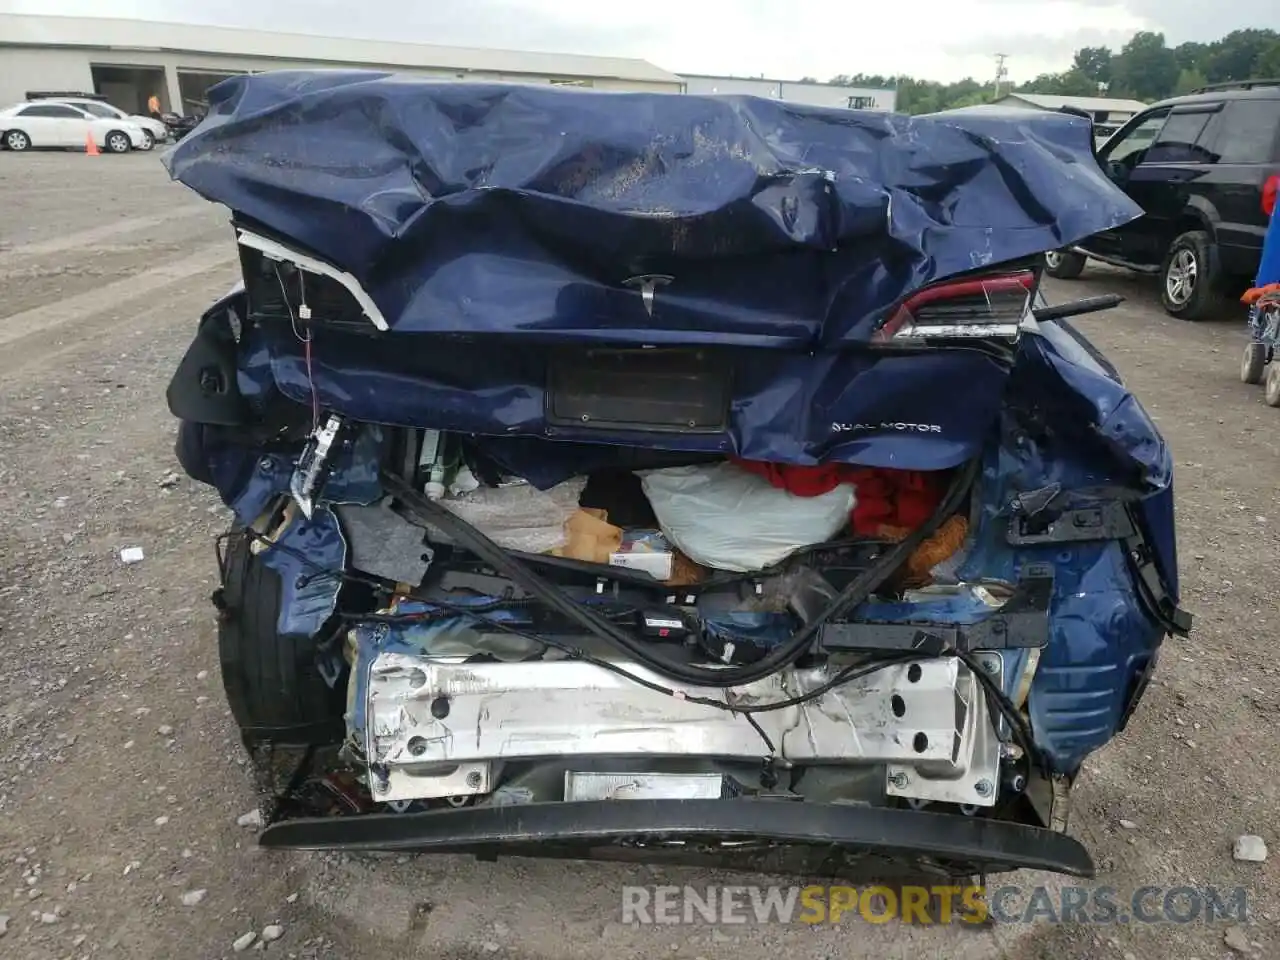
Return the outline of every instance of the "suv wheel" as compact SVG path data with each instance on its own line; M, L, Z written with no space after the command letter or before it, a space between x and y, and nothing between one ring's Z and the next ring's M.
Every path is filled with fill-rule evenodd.
M1169 315L1188 321L1198 321L1210 318L1222 310L1224 302L1217 290L1218 273L1216 249L1208 232L1196 230L1185 233L1177 237L1169 247L1161 271L1161 297L1164 308Z
M1087 260L1085 256L1073 251L1064 249L1046 252L1045 257L1045 268L1048 275L1055 278L1068 280L1078 278L1084 270Z

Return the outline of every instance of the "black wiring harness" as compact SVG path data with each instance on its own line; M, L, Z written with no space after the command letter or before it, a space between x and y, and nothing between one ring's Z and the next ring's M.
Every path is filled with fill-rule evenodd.
M447 509L426 498L399 477L384 473L383 482L409 516L425 527L440 529L462 546L506 575L532 597L471 606L411 595L408 599L429 604L441 611L416 614L343 613L342 620L349 623L400 623L464 617L497 631L512 634L623 677L657 693L744 716L762 738L772 759L777 748L752 715L808 704L841 685L891 666L954 656L964 663L984 692L994 729L998 730L1000 717L1008 724L1012 737L1031 763L1049 775L1048 760L1036 746L1025 716L972 654L953 650L928 655L917 652L884 653L850 662L817 687L797 696L769 703L735 704L728 700L693 695L639 675L564 641L484 616L499 610L542 604L597 637L622 650L644 666L687 685L724 689L750 684L791 666L809 650L822 625L848 612L872 595L942 523L960 508L980 467L975 459L956 472L949 489L932 516L852 581L820 614L762 660L737 668L707 667L675 662L655 654L651 642L630 632L618 619L583 606ZM278 544L251 528L240 528L243 536L283 549L316 571L315 576L335 577L385 589L382 582L345 571L329 571L299 551ZM225 566L219 549L219 569Z
M691 685L724 688L743 685L767 677L794 663L809 650L822 627L865 601L905 563L916 548L938 530L944 521L959 509L979 471L980 463L975 459L956 472L947 492L929 520L888 549L880 558L851 582L821 613L795 633L792 638L755 663L734 668L705 667L673 661L654 652L653 644L584 607L448 509L428 499L400 477L385 472L382 479L387 490L394 495L407 518L428 529L436 528L509 578L516 585L570 621L657 672Z

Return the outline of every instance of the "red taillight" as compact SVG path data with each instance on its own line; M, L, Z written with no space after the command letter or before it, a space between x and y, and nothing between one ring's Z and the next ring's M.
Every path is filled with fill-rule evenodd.
M1280 175L1272 175L1264 183L1262 194L1262 211L1269 217L1273 215L1277 201L1277 194L1280 189Z
M1035 274L1029 270L946 281L926 287L910 296L878 331L875 338L879 341L930 338L973 337L1014 337L1029 309L1036 284Z

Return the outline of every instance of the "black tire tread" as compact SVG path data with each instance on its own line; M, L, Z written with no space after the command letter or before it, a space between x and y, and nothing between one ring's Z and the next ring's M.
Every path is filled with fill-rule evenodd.
M1046 265L1045 272L1054 279L1073 280L1081 276L1086 266L1088 258L1074 251L1058 251L1063 259L1060 268L1052 269Z
M1266 369L1266 348L1262 343L1250 342L1246 346L1241 365L1241 379L1245 384L1256 385L1263 381Z
M1277 367L1274 362L1269 366L1264 384L1264 398L1267 405L1273 407L1280 407L1280 367Z
M316 660L318 638L278 633L276 627L282 592L279 575L251 553L249 537L234 534L227 543L225 593L226 614L219 626L219 655L223 684L231 711L246 739L303 745L340 742L343 734L344 691L341 682L336 689L330 688L319 671Z
M1160 270L1160 292L1162 304L1167 314L1178 319L1194 322L1217 318L1226 311L1228 302L1217 286L1222 278L1215 241L1206 230L1193 230L1184 233L1175 238L1168 248ZM1168 299L1165 277L1170 262L1176 250L1183 246L1190 246L1195 253L1200 271L1193 294L1188 302L1180 307L1172 304Z

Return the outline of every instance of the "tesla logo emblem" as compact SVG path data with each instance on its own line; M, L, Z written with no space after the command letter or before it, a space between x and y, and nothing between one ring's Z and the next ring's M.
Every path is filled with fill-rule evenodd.
M631 278L624 281L624 285L640 291L643 303L647 314L652 318L653 314L655 296L657 288L665 286L673 282L673 277L665 275L644 275Z

